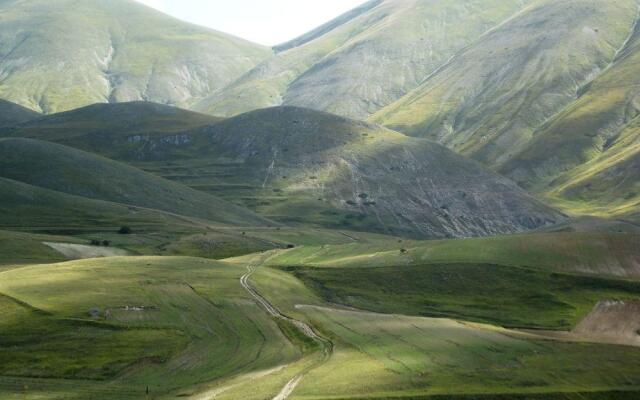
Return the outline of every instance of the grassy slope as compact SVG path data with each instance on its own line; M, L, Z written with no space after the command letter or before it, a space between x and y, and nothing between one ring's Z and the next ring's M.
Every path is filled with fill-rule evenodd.
M148 208L154 208L182 215L198 217L223 224L250 225L263 225L264 220L247 210L232 205L213 196L202 193L170 181L165 180L123 164L64 146L30 139L8 138L0 140L0 176L29 184L84 197L121 203Z
M637 6L633 0L574 0L561 2L541 0L534 2L513 18L480 38L414 91L374 116L373 120L407 133L432 138L463 154L471 156L491 166L499 166L514 156L532 140L536 130L561 109L576 99L576 91L608 66L632 30Z
M324 267L356 267L442 264L488 264L539 269L554 272L589 274L632 279L640 279L640 271L638 265L640 258L640 251L637 246L639 238L637 233L560 232L562 233L542 233L456 240L446 240L404 243L389 242L382 244L376 243L318 247L307 246L285 252L270 260L275 265L289 266L304 265ZM407 249L406 253L400 252L401 248Z
M639 112L635 104L637 97L635 89L638 83L637 65L640 58L640 33L638 29L609 69L582 90L580 98L560 113L540 130L532 144L501 170L515 179L523 185L548 197L557 204L574 213L598 215L623 215L637 211L640 200L640 177L638 173L640 129L638 118ZM549 156L549 148L554 148L553 155Z
M90 394L92 398L140 398L148 385L153 396L178 390L188 393L190 387L215 380L220 384L234 376L272 368L296 360L300 354L299 349L288 341L275 323L252 302L239 284L242 269L219 263L190 258L114 258L18 268L0 274L0 305L4 316L1 322L0 351L0 394L5 399L11 394L25 393L19 387L23 384L32 386L25 392L48 399L81 399ZM30 382L29 377L63 378L77 380L71 392L64 381ZM124 306L146 306L146 311L125 311ZM90 309L99 310L99 317L89 318ZM269 393L269 386L261 389ZM91 384L86 379L97 379Z
M92 152L100 153L110 158L132 158L136 155L126 152L132 146L131 141L143 141L148 137L160 136L179 142L183 132L215 123L220 119L211 116L155 103L143 102L130 102L111 104L96 104L70 111L47 116L0 130L0 136L9 137L20 137L51 141Z
M0 99L0 127L11 126L17 124L22 123L39 118L41 115L36 112L13 103Z
M40 0L27 2L5 1L0 4L0 59L0 69L5 77L0 88L0 97L46 113L68 110L97 102L147 100L176 105L188 105L231 82L272 53L269 49L234 37L179 21L131 0L114 0L106 2L64 0L53 2Z
M61 236L34 234L20 232L0 231L0 270L3 265L16 264L28 264L52 262L65 261L67 258L42 242L73 242L82 244L83 242L65 237Z
M509 399L608 399L633 398L634 394L606 393L613 390L638 390L638 383L633 377L638 367L636 349L623 347L541 341L490 326L456 322L448 320L333 310L293 276L282 271L267 268L259 270L253 281L260 291L287 313L309 321L333 340L335 347L333 356L328 362L305 377L292 397L296 399L425 399L442 394L442 399L484 399L488 400ZM295 306L305 304L317 305L321 308ZM604 391L599 394L591 391Z
M150 160L136 165L151 172L215 194L252 209L262 215L282 222L298 224L312 223L327 227L400 234L424 237L441 237L522 231L561 220L561 216L537 202L510 182L493 174L432 142L408 137L380 127L320 112L292 107L278 107L247 113L189 134L189 143L178 145L156 138L150 143L140 144L132 153L151 147Z
M263 62L222 91L201 102L196 108L218 115L230 116L255 109L284 104L313 108L357 118L364 118L412 89L453 55L481 34L506 19L522 7L522 1L468 0L460 1L438 0L427 3L418 0L402 1L369 1L359 10L355 10L280 48L281 52Z
M329 301L382 312L435 316L449 316L510 326L542 327L556 329L570 329L602 299L638 299L640 287L635 281L616 280L622 278L640 279L638 236L630 234L570 233L546 233L542 234L488 238L408 243L305 247L285 252L270 259L268 263L285 269L300 278Z
M62 260L61 255L42 245L42 241L89 244L91 240L109 240L113 247L127 250L135 254L156 255L177 255L196 256L217 259L290 246L352 243L356 241L363 243L383 243L395 239L381 235L307 228L265 227L221 227L207 222L152 210L84 198L44 189L5 179L0 177L0 229L17 230L22 232L2 232L0 243L0 264L54 261ZM130 235L121 235L117 233L121 226L129 226L134 232ZM63 236L51 236L42 234L54 234ZM41 233L36 236L27 232Z

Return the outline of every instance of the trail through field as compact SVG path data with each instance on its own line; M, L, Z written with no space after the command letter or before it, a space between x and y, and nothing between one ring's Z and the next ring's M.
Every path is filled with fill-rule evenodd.
M305 335L320 344L323 350L324 356L321 360L292 378L272 400L287 400L302 380L306 374L325 363L330 358L333 351L333 343L329 340L324 338L317 334L313 328L308 324L302 321L294 319L285 315L265 298L255 289L249 284L249 279L256 271L258 265L251 265L247 267L248 272L240 278L240 282L244 289L272 316L286 321L292 324L297 328Z

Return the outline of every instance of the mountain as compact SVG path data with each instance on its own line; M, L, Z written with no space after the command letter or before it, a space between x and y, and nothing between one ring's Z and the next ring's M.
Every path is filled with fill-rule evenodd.
M635 0L572 0L562 1L540 0L531 3L507 21L481 36L468 47L459 53L411 93L377 113L372 120L411 135L434 139L463 154L474 158L489 166L498 167L527 147L532 140L539 135L538 129L561 110L576 100L585 86L609 67L623 49L635 23L638 6Z
M245 209L235 206L215 197L167 180L162 179L129 166L69 147L36 140L19 138L0 139L0 177L47 189L87 198L165 211L176 214L200 218L219 223L239 225L264 225L266 221Z
M606 215L625 215L640 212L640 109L637 88L640 83L640 26L635 31L609 68L582 89L579 98L561 111L538 131L530 144L501 168L501 172L510 176L523 186L550 198L571 210L583 213Z
M39 113L13 103L0 99L0 128L5 126L9 126L21 123L35 119L41 116Z
M486 32L498 25L523 8L530 0L463 0L459 1L441 0L372 0L305 35L275 48L277 54L261 63L231 84L198 103L195 109L216 115L231 116L251 110L284 104L316 109L354 118L365 118L409 92L438 70L445 62Z
M70 111L44 116L35 120L5 128L0 128L0 137L21 137L52 141L93 152L98 152L110 158L124 157L127 153L132 141L138 141L150 136L160 136L167 140L181 141L181 133L186 130L191 130L218 122L220 119L207 115L155 103L145 102L125 102L127 103L96 104Z
M271 54L270 49L224 34L179 21L131 0L58 0L54 2L43 0L2 0L0 4L0 97L44 113L63 111L98 102L117 102L139 100L186 106L229 84Z
M423 237L472 236L524 231L563 220L563 216L537 202L511 182L494 174L435 143L424 139L408 137L380 126L348 119L323 112L293 107L277 107L247 113L203 128L182 132L180 141L166 140L176 136L149 135L138 141L130 141L127 151L122 157L155 174L161 175L245 206L268 218L294 224L309 223L323 226L402 234ZM112 154L111 146L106 146L103 153Z

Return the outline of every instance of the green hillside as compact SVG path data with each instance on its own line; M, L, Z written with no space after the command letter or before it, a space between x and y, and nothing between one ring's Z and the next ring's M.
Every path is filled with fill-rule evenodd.
M194 232L193 223L184 218L152 210L84 198L41 188L4 178L0 178L0 207L2 211L0 218L0 228L10 230L39 231L72 235L84 232L98 232L111 231L114 236L121 226L128 226L138 233L153 231L176 231L184 230L188 232Z
M186 216L197 217L224 224L247 225L265 225L265 220L247 210L230 204L213 196L205 194L173 182L165 180L123 164L64 146L30 139L12 138L0 139L0 176L27 184L83 197L166 211Z
M39 118L41 116L39 113L13 103L0 99L0 127L10 126Z
M561 215L537 202L509 181L491 173L436 144L423 139L411 138L378 126L315 111L291 107L281 107L255 111L223 121L205 128L183 133L179 142L170 139L174 136L152 135L139 142L127 144L123 159L138 160L137 166L148 171L216 195L249 208L268 218L291 224L312 224L332 228L369 231L425 237L473 236L524 231L564 220ZM96 150L111 155L114 146L92 146ZM74 140L68 140L68 144L75 146ZM80 139L78 147L85 147Z
M412 92L374 116L373 120L411 135L431 138L461 153L472 157L494 167L503 164L528 145L534 137L538 137L537 129L560 110L575 100L583 85L587 84L613 61L633 29L637 8L635 0L584 0L556 1L540 0L534 2L508 21L482 36Z
M625 215L638 212L640 205L639 145L640 141L636 87L638 83L638 61L640 57L640 35L637 29L613 63L606 71L583 89L579 98L539 130L534 141L500 170L515 179L522 185L549 197L558 204L573 212L600 215ZM548 153L552 147L553 155Z
M358 8L288 43L276 47L277 54L258 65L221 91L198 103L196 109L217 115L230 116L256 109L285 104L322 110L345 116L362 119L391 103L416 87L450 58L485 32L498 25L525 6L530 1L512 0L438 0L427 2L419 0L398 1L392 0L371 0Z
M94 1L90 0L63 0L52 2L44 0L16 1L0 1L0 68L2 79L0 86L0 97L44 113L64 111L99 102L117 102L139 100L186 106L229 84L272 53L269 49L231 36L182 22L131 0Z

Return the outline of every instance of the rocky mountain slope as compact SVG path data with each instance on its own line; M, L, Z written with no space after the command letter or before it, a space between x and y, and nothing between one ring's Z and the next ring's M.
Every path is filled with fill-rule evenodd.
M350 12L289 43L276 47L277 53L225 88L196 105L196 109L217 115L228 116L255 109L284 104L317 109L355 118L366 118L372 113L396 100L417 86L455 54L473 42L476 38L504 21L524 7L529 0L464 0L460 1L442 0L373 0Z
M532 3L508 21L482 36L448 63L411 93L375 115L373 120L414 136L428 137L444 144L458 152L473 157L490 166L499 166L524 149L537 133L537 129L579 96L582 87L605 70L617 56L633 29L637 13L636 0L575 0L559 1L540 0Z
M637 88L640 83L640 30L637 26L635 32L607 70L583 88L578 99L565 108L539 130L530 144L499 170L517 180L523 186L552 198L576 211L604 215L624 215L640 211L640 108Z
M131 0L57 0L53 2L44 0L2 0L0 4L0 97L44 113L63 111L98 102L116 102L140 100L187 106L230 83L271 54L270 49L224 34L179 21Z

